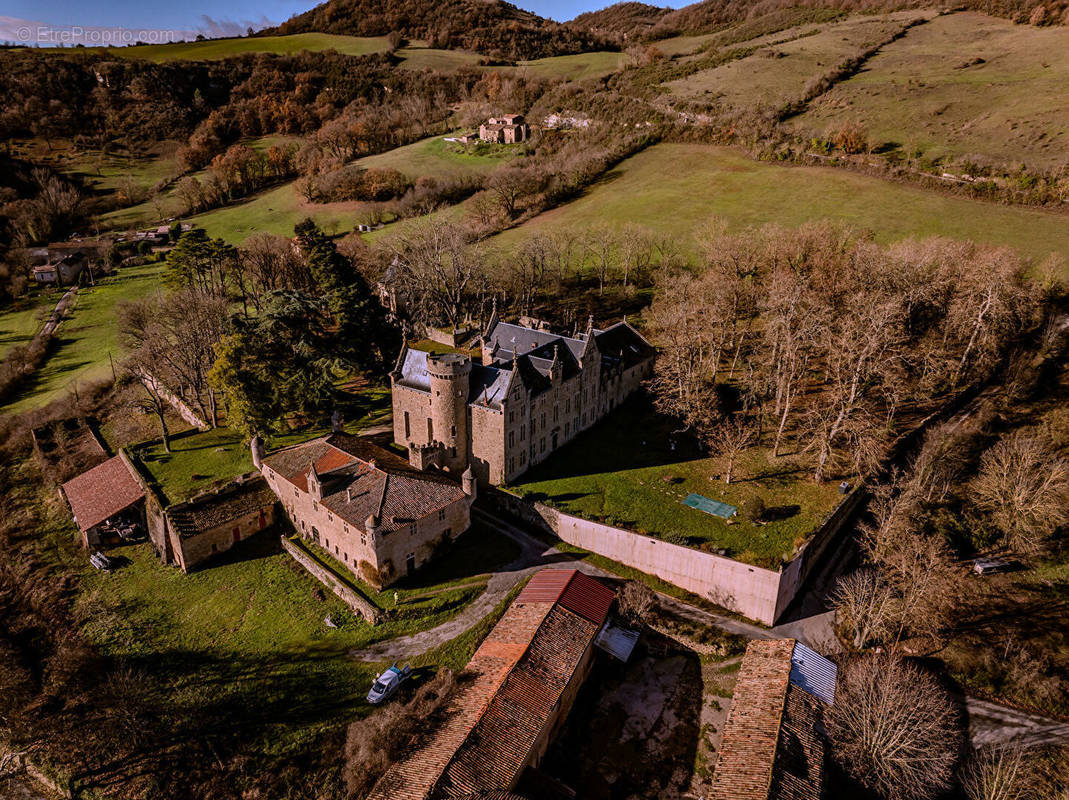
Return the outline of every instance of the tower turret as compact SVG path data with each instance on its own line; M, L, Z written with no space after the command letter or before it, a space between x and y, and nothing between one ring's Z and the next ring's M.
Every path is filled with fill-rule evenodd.
M263 439L258 435L253 435L250 441L251 458L253 465L256 469L261 469L262 464L265 453L265 449Z
M445 447L441 463L451 471L459 472L468 464L468 416L467 401L470 385L471 361L469 357L460 353L428 354L427 361L431 398L431 418L433 438Z

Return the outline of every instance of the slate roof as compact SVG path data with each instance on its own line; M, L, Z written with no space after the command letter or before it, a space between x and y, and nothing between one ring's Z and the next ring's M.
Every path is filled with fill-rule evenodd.
M825 702L796 680L796 663L807 662L804 671L828 674L827 664L831 667L831 696L834 697L834 665L808 648L790 639L780 640L757 640L750 642L741 666L713 777L712 800L820 800L823 794L825 745L821 722ZM823 693L827 694L827 684L818 682Z
M228 523L268 506L276 500L273 492L262 477L258 477L230 485L218 492L169 507L167 512L182 538L187 538Z
M360 437L336 433L272 453L263 460L265 465L303 492L307 492L309 474L314 467L323 489L321 505L359 530L364 530L367 517L376 516L380 522L379 532L383 534L405 529L412 523L466 497L458 482L444 473L419 471L402 458Z
M558 706L560 698L605 619L615 592L595 579L573 570L543 569L534 576L479 647L459 683L460 688L448 699L443 723L428 733L425 739L384 775L369 796L369 800L428 800L495 796L478 793L507 790L516 783L532 750Z
M70 506L78 527L84 532L98 525L144 498L145 490L120 455L116 456L63 484L62 490Z

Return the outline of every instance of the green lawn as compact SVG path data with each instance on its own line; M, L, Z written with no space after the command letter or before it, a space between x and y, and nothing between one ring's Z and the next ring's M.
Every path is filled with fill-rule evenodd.
M812 532L840 500L836 486L812 484L803 460L788 455L772 461L765 448L754 448L741 458L731 485L722 482L723 465L719 459L705 457L685 440L671 450L670 433L678 424L656 414L637 398L554 454L509 488L533 499L541 500L572 514L659 537L681 537L692 546L708 550L724 550L729 557L772 569ZM739 507L749 497L759 497L769 510L770 521L759 526L738 516L730 523L681 504L682 499L693 492Z
M428 48L417 42L412 42L407 47L399 49L396 54L403 59L400 66L404 68L418 70L428 69L445 72L454 71L466 67L476 67L483 57L477 53L455 50L447 50Z
M113 48L106 48L107 54L118 57L146 59L157 63L176 60L216 60L246 53L290 54L306 50L315 52L332 49L346 55L363 55L386 51L388 47L387 37L359 37L320 33L303 33L284 36L272 36L213 39L197 42L184 42Z
M13 306L0 314L0 361L4 358L8 350L16 346L26 346L41 328L51 309L63 295L60 290L36 292L18 299L18 307Z
M1026 256L1043 260L1052 253L1069 254L1069 215L1029 208L1012 207L946 195L831 167L795 167L755 161L732 149L698 144L662 144L651 147L622 163L576 201L547 212L490 240L503 250L512 250L525 238L568 228L579 236L602 221L619 227L631 221L691 244L697 228L714 217L724 218L732 229L772 223L790 227L829 217L873 232L879 241L886 242L911 237L945 236L1013 247Z
M1023 162L1034 168L1063 169L1069 152L1069 105L1065 91L1069 81L1069 27L1021 25L973 12L961 12L931 20L880 51L857 75L839 84L812 104L807 112L792 122L794 130L820 135L849 121L861 123L873 144L893 143L933 158L948 156L1012 165Z
M251 453L246 439L243 434L225 427L202 431L191 429L179 433L171 439L171 453L166 453L158 440L135 448L137 457L170 503L180 502L219 483L252 470ZM370 389L361 393L362 414L349 422L344 426L349 433L359 433L388 420L391 409L389 389ZM269 449L275 449L305 441L329 433L328 428L295 431L273 438Z
M161 277L164 271L163 263L121 269L116 275L98 281L96 286L81 288L71 316L61 325L53 342L52 349L43 366L30 378L17 398L6 406L0 406L0 413L19 412L44 406L61 395L73 391L76 386L110 376L109 353L116 362L122 358L115 316L117 307L120 302L144 297L161 288Z

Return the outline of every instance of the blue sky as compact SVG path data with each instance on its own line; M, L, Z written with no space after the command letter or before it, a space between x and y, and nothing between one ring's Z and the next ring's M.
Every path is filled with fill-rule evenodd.
M180 32L199 31L209 35L231 35L251 24L257 27L282 21L317 4L314 0L193 0L178 2L159 0L97 0L89 2L70 0L3 0L0 10L0 38L19 38L23 35L19 24L25 21L63 26L140 29L172 29ZM563 21L585 11L604 6L613 0L521 0L517 5L548 17ZM10 30L19 30L19 36L11 35Z

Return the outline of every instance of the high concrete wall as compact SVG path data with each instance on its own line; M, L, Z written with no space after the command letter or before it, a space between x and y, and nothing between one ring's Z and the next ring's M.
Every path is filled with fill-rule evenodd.
M780 587L780 573L599 523L568 515L540 503L532 503L502 492L496 496L502 498L511 512L531 521L538 521L563 541L652 575L730 610L769 625L774 624Z
M536 502L532 502L503 491L494 492L492 500L508 512L537 525L568 543L654 576L730 610L768 625L774 625L824 562L834 543L852 519L863 498L863 490L859 488L849 495L829 516L797 554L778 571L766 569L570 515Z
M340 581L333 573L326 569L311 557L303 549L283 537L282 544L284 549L303 567L315 578L325 585L357 613L373 624L378 621L378 610L353 590Z

